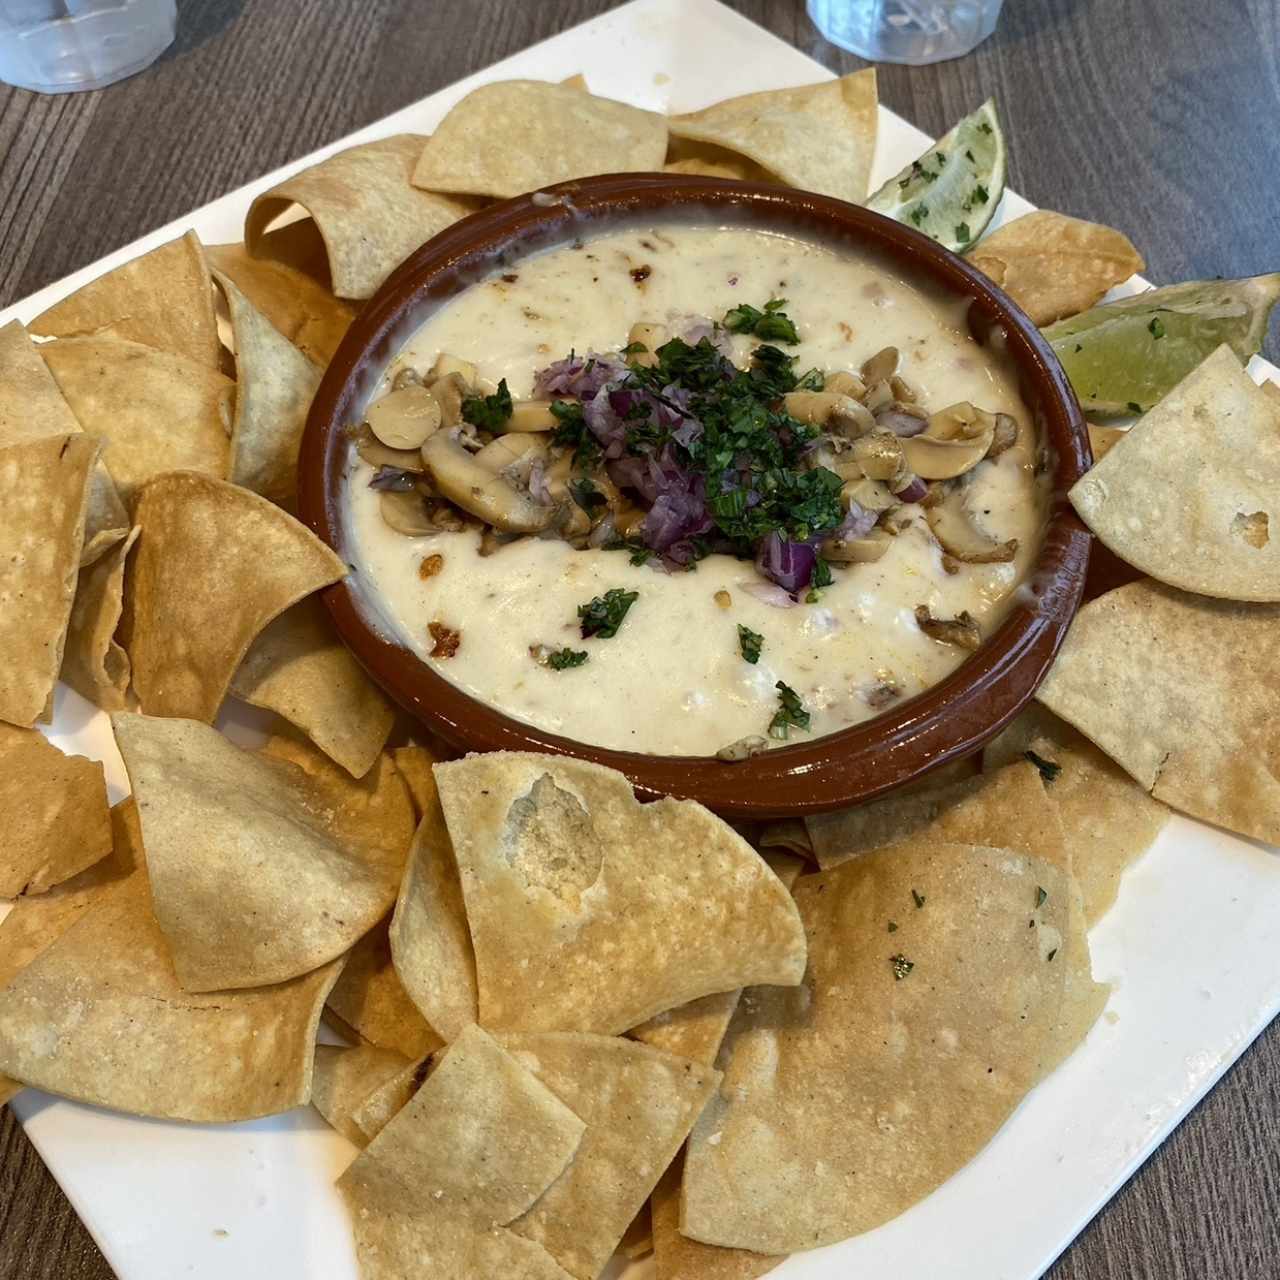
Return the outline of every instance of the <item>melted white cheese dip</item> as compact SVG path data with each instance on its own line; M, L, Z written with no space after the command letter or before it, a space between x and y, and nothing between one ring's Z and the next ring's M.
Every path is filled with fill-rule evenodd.
M964 502L975 523L998 540L1019 539L1013 563L962 566L951 575L918 507L901 509L914 518L877 563L832 566L835 580L816 603L777 609L744 589L763 582L749 562L718 555L702 560L693 572L666 573L631 564L625 551L577 550L557 539L523 538L484 558L475 532L406 537L383 523L369 468L352 450L346 553L383 626L466 693L536 727L597 746L657 754L708 755L744 737L764 734L778 706L777 681L793 687L812 716L810 733L792 729L790 742L834 732L878 714L866 695L884 680L894 680L908 698L940 680L969 656L965 650L928 638L917 625L914 609L923 603L940 619L968 610L988 638L1012 605L1014 592L1038 554L1046 505L1026 448L1013 448L971 472ZM515 398L530 395L535 372L571 351L618 351L635 321L665 324L677 335L698 317L719 318L736 305L783 297L801 335L796 369L850 370L888 344L901 350L901 371L930 412L962 400L1030 422L1010 367L970 339L961 308L869 257L743 227L666 226L614 234L529 258L458 296L421 327L389 371L379 395L405 363L425 372L442 351L475 363L482 378L507 381ZM615 638L581 640L576 607L614 587L639 593ZM559 672L540 665L529 652L537 645L588 650L586 664ZM462 633L455 656L432 660L431 621ZM754 666L741 657L736 630L740 623L764 635L763 653ZM424 582L418 565L433 552L444 558L443 570ZM754 342L739 337L734 344L743 365ZM640 284L630 274L642 266L651 270Z

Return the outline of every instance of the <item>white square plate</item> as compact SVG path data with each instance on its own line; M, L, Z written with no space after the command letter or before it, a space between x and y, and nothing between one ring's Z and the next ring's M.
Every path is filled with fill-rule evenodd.
M1119 902L1092 934L1095 976L1115 984L1110 1004L1083 1048L1029 1097L985 1151L934 1195L888 1225L846 1243L791 1258L775 1274L783 1280L840 1280L851 1275L916 1280L1035 1280L1280 1010L1280 859L1276 851L1177 816L1127 878ZM207 1128L136 1119L26 1091L12 1105L28 1134L122 1280L249 1277L277 1280L356 1280L347 1215L331 1185L354 1152L310 1107L251 1124ZM712 0L637 0L627 6L531 48L214 202L12 307L0 319L29 319L84 282L193 226L208 244L238 239L251 198L289 173L346 146L400 131L430 132L451 105L481 82L517 77L556 80L584 70L593 87L648 109L687 111L737 93L830 78L826 69ZM61 748L105 759L114 800L128 789L105 716L62 687L50 736ZM926 148L930 139L883 108L873 188ZM1010 193L1001 207L1004 218L1032 207ZM652 1275L652 1261L627 1270L628 1280ZM1255 377L1276 377L1273 367L1255 360Z

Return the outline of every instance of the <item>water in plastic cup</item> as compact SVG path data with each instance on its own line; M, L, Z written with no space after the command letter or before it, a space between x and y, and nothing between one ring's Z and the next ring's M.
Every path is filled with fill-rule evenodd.
M994 31L1004 0L807 0L808 15L826 39L868 60L920 65L958 57L971 51Z
M45 94L101 88L146 68L173 42L176 25L176 0L0 0L0 81Z

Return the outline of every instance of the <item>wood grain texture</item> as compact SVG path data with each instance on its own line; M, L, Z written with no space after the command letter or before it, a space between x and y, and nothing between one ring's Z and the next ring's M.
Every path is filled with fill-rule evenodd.
M0 87L0 305L5 305L267 170L360 127L508 54L615 6L611 0L182 0L176 46L148 73L99 93L47 99ZM885 103L933 134L995 92L1009 128L1012 184L1038 204L1121 226L1144 251L1154 280L1259 272L1280 267L1280 6L1265 0L1009 0L997 35L970 57L931 68L880 68ZM1048 1273L1052 1280L1259 1280L1276 1274L1280 1250L1280 1026L1273 1026ZM5 1280L109 1280L111 1272L7 1111L0 1122L0 1276ZM838 72L860 64L816 35L799 0L732 0L733 7Z

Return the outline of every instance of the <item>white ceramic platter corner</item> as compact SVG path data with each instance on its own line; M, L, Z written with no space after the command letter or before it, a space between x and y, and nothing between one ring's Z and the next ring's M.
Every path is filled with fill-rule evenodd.
M1107 1011L1082 1049L1030 1097L984 1152L933 1196L899 1219L858 1239L789 1260L775 1273L784 1280L843 1280L852 1275L912 1280L1034 1280L1280 1010L1280 856L1272 850L1175 817L1150 853L1127 876L1119 903L1092 935L1095 974L1116 986ZM188 1126L134 1119L26 1091L12 1107L121 1280L258 1280L356 1280L347 1216L331 1184L354 1152L308 1108L262 1122L222 1127ZM480 82L516 77L556 80L584 70L593 88L650 109L690 110L732 94L829 78L827 70L712 0L637 0L625 7L542 43L206 206L14 306L0 318L30 318L83 282L192 226L209 243L238 239L250 199L291 172L345 146L400 131L430 132L451 104ZM127 786L105 717L62 687L50 735L60 746L106 760L114 800ZM883 109L874 187L928 146L926 136ZM1006 217L1031 207L1009 194L1002 211ZM652 1274L649 1262L627 1271L628 1280ZM1256 377L1276 376L1270 366L1255 361Z

